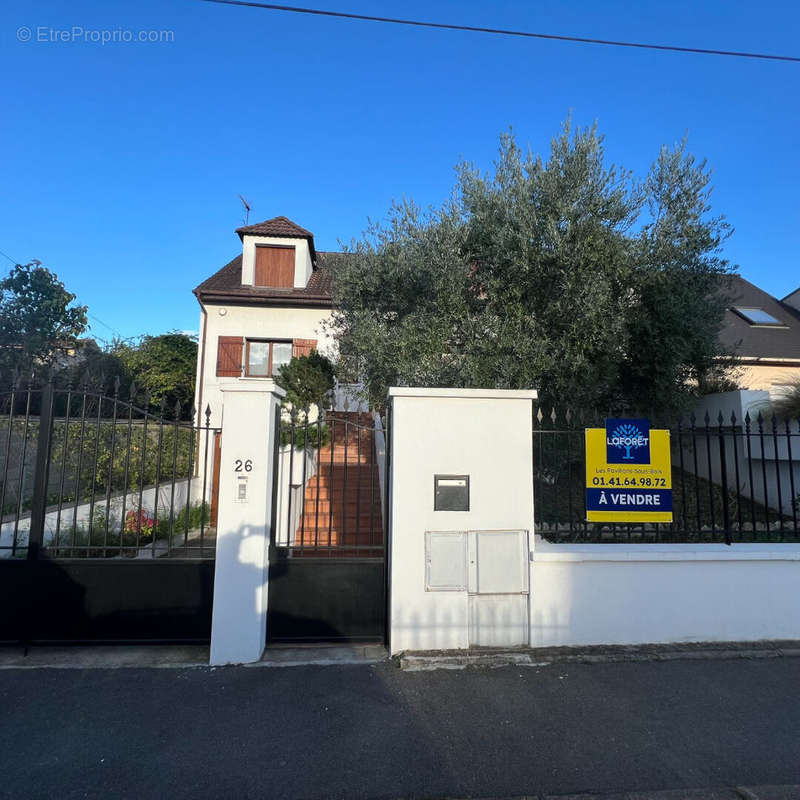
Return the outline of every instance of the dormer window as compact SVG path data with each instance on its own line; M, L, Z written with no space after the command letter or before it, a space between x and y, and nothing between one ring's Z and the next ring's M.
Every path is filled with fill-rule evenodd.
M295 267L295 246L271 245L256 244L255 252L254 286L259 287L282 288L290 288L294 287Z

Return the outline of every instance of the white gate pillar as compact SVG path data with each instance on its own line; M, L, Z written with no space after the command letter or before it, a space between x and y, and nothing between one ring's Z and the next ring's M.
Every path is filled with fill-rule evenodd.
M391 405L390 542L390 651L461 649L474 645L501 643L521 637L528 641L529 550L533 545L533 514L532 413L536 390L512 390L390 388Z
M284 391L272 381L262 379L252 383L242 382L230 388L223 387L222 427L215 572L210 663L216 665L259 661L265 648L269 551L272 517L276 421Z

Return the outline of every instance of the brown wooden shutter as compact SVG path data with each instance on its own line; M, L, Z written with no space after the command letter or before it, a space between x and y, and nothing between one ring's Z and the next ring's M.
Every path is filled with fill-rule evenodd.
M216 376L220 377L237 377L241 376L243 337L221 336L218 339L218 350Z
M307 356L310 355L311 351L317 349L317 340L305 339L293 339L293 349L292 353L293 357Z
M295 247L260 246L255 247L255 270L254 285L263 287L290 288L294 286L295 258Z

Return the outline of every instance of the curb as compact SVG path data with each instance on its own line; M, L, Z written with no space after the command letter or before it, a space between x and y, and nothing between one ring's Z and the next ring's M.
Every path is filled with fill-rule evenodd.
M798 800L800 796L800 785L764 785L762 786L743 786L695 789L675 789L648 791L629 791L605 793L552 794L519 795L508 797L486 797L479 800ZM445 800L462 800L457 798L448 798Z
M800 657L800 641L786 641L693 643L683 644L657 644L544 648L529 648L508 650L411 651L395 656L395 661L404 671L422 671L439 669L496 668L507 666L520 666L537 667L568 663L599 664L626 662L661 662L681 660L714 660L791 658Z

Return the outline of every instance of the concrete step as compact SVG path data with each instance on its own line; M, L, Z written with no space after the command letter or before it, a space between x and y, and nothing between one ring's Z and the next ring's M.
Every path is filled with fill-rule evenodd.
M382 643L370 643L366 644L317 644L305 646L291 645L268 645L258 666L286 667L312 665L318 666L356 664L371 664L387 661L389 657L386 649Z
M354 534L349 532L342 536L336 531L332 531L329 538L327 531L321 531L317 533L307 530L303 533L298 530L293 546L297 547L302 546L306 548L321 547L319 548L336 547L349 548L353 547L366 548L373 548L377 551L382 551L383 546L382 535L380 531L374 531L371 538L363 531L357 539ZM360 553L354 552L354 556Z

